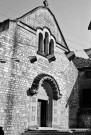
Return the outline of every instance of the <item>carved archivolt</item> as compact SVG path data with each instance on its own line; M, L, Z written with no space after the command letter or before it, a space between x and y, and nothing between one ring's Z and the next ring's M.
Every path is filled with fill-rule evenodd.
M42 87L43 82L44 84L46 80L47 84L48 82L50 86L51 86L53 94L53 99L57 100L58 99L62 96L60 93L59 87L55 79L51 76L47 74L42 74L38 75L35 79L34 77L34 80L32 84L31 88L28 89L27 92L28 97L29 95L33 95L38 93L38 89L41 84Z

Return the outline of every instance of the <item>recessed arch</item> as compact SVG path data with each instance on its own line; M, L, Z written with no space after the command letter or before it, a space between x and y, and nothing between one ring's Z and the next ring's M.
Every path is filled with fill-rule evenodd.
M52 54L54 54L54 43L53 39L51 39L49 45L49 55Z
M59 99L62 95L60 93L59 87L55 79L51 76L47 74L40 74L36 77L35 77L33 82L31 88L28 89L27 92L28 97L29 95L33 95L38 93L38 89L40 84L42 85L45 83L43 82L49 83L52 89L53 95L53 99L55 100Z
M43 39L43 35L40 31L39 35L38 44L38 51L42 53L44 52Z
M36 108L37 122L37 126L40 127L52 127L53 121L55 117L56 119L56 117L53 112L54 112L54 101L58 102L56 101L60 98L61 98L62 95L60 93L59 87L55 79L53 79L55 78L47 74L43 74L43 73L38 75L34 78L31 88L30 87L27 91L27 95L30 96L35 96L37 100L36 100L35 104Z
M47 56L49 53L49 36L48 32L45 32L45 36L44 43L44 52Z

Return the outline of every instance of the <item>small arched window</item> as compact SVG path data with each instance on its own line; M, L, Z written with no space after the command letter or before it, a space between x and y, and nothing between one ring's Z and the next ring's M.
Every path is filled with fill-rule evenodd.
M39 33L39 39L38 46L38 50L41 54L42 53L44 52L43 39L43 34L41 33Z
M44 42L44 54L48 55L49 53L49 35L46 31L45 33L45 37Z
M54 54L54 43L53 39L51 39L49 45L49 55L52 54Z
M49 62L55 61L56 59L54 55L54 51L55 39L51 37L53 36L49 33L51 32L45 31L44 30L42 35L42 30L40 33L39 31L38 44L38 51L37 52L38 54L47 58Z

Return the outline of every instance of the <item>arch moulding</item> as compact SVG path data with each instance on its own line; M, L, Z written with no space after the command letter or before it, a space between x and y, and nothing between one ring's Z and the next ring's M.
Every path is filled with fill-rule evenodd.
M57 100L57 99L61 98L62 95L60 94L60 90L58 85L55 79L51 76L47 74L40 74L34 78L31 88L30 87L27 91L27 95L29 96L33 96L33 95L38 93L38 90L39 86L43 86L42 85L45 81L50 84L50 85L52 89L53 95L53 99Z

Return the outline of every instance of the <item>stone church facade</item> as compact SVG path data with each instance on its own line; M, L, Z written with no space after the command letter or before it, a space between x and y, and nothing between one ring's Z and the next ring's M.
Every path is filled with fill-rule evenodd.
M67 102L77 78L78 72L75 66L71 60L70 62L64 52L69 52L69 49L66 43L62 33L56 20L55 17L48 7L44 6L41 6L34 9L21 17L14 20L6 20L0 24L0 124L4 129L5 133L8 135L18 135L22 133L28 129L42 127L49 127L58 128L62 129L69 128L69 105L67 105Z

